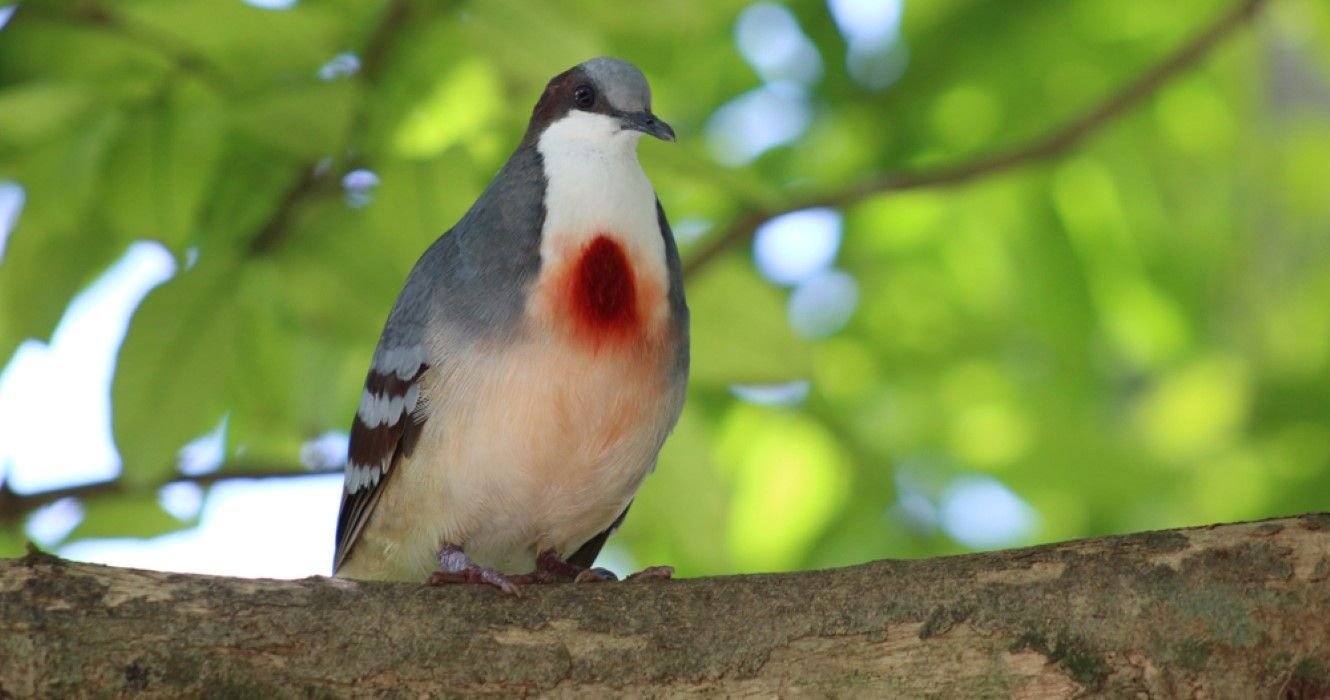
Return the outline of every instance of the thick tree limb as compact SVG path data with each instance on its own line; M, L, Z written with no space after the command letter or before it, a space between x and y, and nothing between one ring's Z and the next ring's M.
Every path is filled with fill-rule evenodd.
M1327 697L1330 693L1330 513L1259 522L1112 537L1012 551L914 561L884 561L829 571L643 583L562 585L528 589L523 598L507 598L485 587L426 588L409 584L371 584L315 578L289 582L170 574L70 563L39 554L0 563L0 697L55 697L99 695L293 697L324 695L438 696L442 694L659 695L914 697Z
M838 191L791 197L780 207L743 211L723 230L716 234L684 263L685 276L694 276L726 251L749 240L764 222L781 215L814 207L842 207L885 192L964 184L980 178L1056 157L1072 150L1088 137L1156 92L1171 79L1196 63L1225 38L1253 18L1268 0L1242 0L1236 6L1152 68L1071 122L1057 126L1044 136L1006 151L968 162L924 172L884 175Z

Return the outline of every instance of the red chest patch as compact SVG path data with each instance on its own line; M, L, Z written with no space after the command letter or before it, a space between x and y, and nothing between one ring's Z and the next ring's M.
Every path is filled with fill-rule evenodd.
M579 254L570 270L569 289L571 311L579 330L598 339L603 338L626 337L640 326L640 314L637 296L637 284L633 268L623 247L608 236L602 235L593 239Z

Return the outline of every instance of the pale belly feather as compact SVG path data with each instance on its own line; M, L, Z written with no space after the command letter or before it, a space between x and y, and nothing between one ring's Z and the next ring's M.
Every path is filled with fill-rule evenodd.
M436 555L442 543L458 544L474 562L513 574L532 570L536 553L550 547L565 556L610 525L628 504L649 471L682 403L682 383L671 382L658 363L635 353L604 353L589 359L581 348L554 342L524 344L494 353L470 352L446 374L427 373L421 395L427 397L430 415L412 457L397 465L398 487L386 491L378 511L417 514L399 523L376 518L362 535L351 569L378 569L376 578L422 579L436 568Z
M479 369L471 396L446 412L458 416L421 441L436 440L436 453L451 463L430 471L439 476L445 525L439 533L440 540L458 543L474 561L508 572L530 571L537 551L552 547L564 557L607 526L622 512L654 463L655 457L676 415L664 374L630 356L602 356L588 360L579 349L555 344L531 344L503 354L493 368ZM491 426L505 426L497 436Z

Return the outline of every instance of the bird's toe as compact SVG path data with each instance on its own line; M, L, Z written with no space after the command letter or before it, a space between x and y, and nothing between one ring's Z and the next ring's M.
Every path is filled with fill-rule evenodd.
M438 586L454 584L484 584L497 588L504 593L509 595L520 596L520 591L516 583L509 577L492 569L477 566L473 566L456 572L438 571L433 573L426 579L425 584L429 586Z
M665 580L672 579L675 569L671 566L652 566L632 574L625 579L626 581L647 580Z
M619 580L613 572L601 567L595 567L582 570L574 579L574 583L601 582L610 582Z

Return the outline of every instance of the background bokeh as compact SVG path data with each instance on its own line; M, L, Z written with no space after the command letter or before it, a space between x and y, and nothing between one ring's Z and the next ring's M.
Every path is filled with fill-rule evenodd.
M640 154L680 238L695 326L693 379L683 419L606 556L615 569L668 561L684 575L821 567L1294 513L1330 508L1330 5L1320 0L1150 2L918 0L662 0L653 3L379 0L27 0L0 8L0 360L0 557L20 554L26 539L70 557L146 567L273 577L328 573L345 435L383 319L415 257L465 211L515 145L545 79L588 57L610 53L637 62L653 82L656 111L680 133L677 145L643 141ZM1252 8L1202 53L1119 112L1083 120L1239 5ZM1086 132L1005 168L872 194L867 184L899 175L944 173L1041 140L1074 123Z

